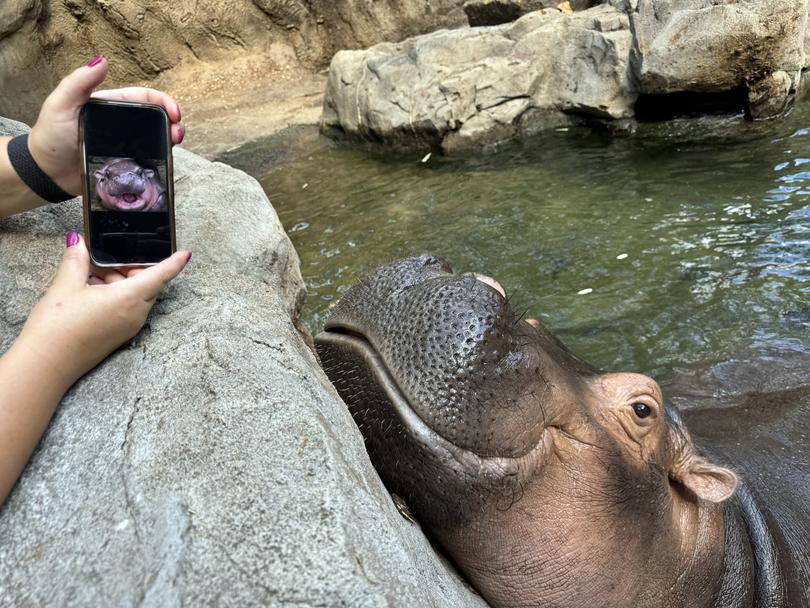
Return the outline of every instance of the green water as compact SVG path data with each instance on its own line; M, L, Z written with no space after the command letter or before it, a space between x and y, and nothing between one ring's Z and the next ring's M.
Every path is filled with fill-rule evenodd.
M644 125L636 136L614 138L581 128L554 132L496 155L466 160L450 160L434 156L422 163L424 153L382 157L363 150L329 146L310 137L311 150L261 172L260 179L298 250L309 293L305 321L315 333L342 292L371 268L398 257L429 251L448 259L455 269L487 273L502 282L517 308L540 319L581 356L600 367L660 373L674 365L731 356L754 346L806 351L810 348L810 104L803 104L785 121L752 124L735 117L693 119Z

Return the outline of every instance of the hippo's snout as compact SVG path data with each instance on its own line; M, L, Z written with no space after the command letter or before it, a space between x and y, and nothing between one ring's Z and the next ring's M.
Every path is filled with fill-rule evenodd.
M117 175L110 179L107 187L109 195L114 196L121 196L128 194L141 195L146 189L147 183L143 176L135 172L129 172L123 174Z
M365 362L360 373L366 375L365 382L382 386L392 399L406 403L416 416L441 439L481 457L519 457L533 449L542 437L546 415L542 404L553 386L552 367L545 352L529 346L528 334L538 330L517 319L495 280L470 274L454 274L447 263L429 255L401 260L382 267L347 292L330 317L324 332L315 338L325 367L340 365L350 350ZM360 411L355 416L361 418L371 413Z

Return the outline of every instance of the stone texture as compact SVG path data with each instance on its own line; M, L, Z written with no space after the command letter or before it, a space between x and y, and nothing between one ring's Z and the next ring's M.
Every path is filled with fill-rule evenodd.
M338 53L331 64L321 125L324 133L392 145L440 145L445 152L472 150L572 122L576 116L593 116L608 119L623 130L631 129L635 103L639 94L701 93L747 95L747 116L756 120L777 117L789 110L800 84L808 35L808 0L611 0L605 5L568 13L549 8L527 14L510 24L432 33L395 44L381 44L362 52ZM473 24L509 20L525 10L548 4L545 0L471 0L464 6Z
M295 252L259 185L240 171L175 150L178 242L195 253L192 263L161 296L143 331L80 381L66 395L40 445L0 515L0 606L300 606L486 606L436 555L418 527L402 518L370 465L361 436L294 325L304 292ZM78 199L0 221L0 348L9 346L60 261L66 231L82 226ZM20 132L23 126L0 119L0 133Z
M791 96L795 94L792 77L783 71L777 71L749 85L748 98L749 113L752 119L764 119L782 116L788 109Z
M285 64L289 57L307 68L323 68L337 49L363 47L385 40L396 40L440 27L464 23L463 0L245 0L213 0L201 3L191 0L166 2L162 0L1 0L0 5L0 91L14 91L14 95L0 95L0 114L31 122L42 100L62 76L100 52L109 57L112 67L107 86L118 86L151 79L179 65L192 72L204 65L252 56L272 64Z
M568 124L578 116L619 119L631 116L636 95L628 64L632 40L627 17L612 7L602 6L568 15L554 9L530 13L511 24L485 28L446 30L410 39L398 44L379 44L365 51L341 51L332 60L324 105L322 128L327 133L395 145L420 145L441 146L445 152L478 149L545 128Z
M810 69L810 2L808 2L805 14L805 22L803 46L804 58L803 72L797 87L796 88L796 100L806 100L810 91L810 79L808 76L808 69Z
M755 91L750 100L752 117L767 118L781 113L788 104L790 93L796 89L805 60L804 48L807 23L807 0L741 0L733 2L720 2L716 0L612 0L613 4L625 10L631 18L635 39L634 66L641 92L656 94L684 91L719 92L743 86ZM785 75L789 78L788 87L783 87Z

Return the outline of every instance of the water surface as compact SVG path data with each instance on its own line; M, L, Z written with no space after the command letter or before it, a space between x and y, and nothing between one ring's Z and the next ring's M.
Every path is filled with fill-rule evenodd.
M377 265L401 256L429 252L445 257L457 270L485 272L497 278L525 314L539 318L579 354L597 366L659 374L675 365L730 356L760 346L807 352L810 343L810 104L803 104L787 120L752 124L735 117L693 119L643 125L635 137L611 137L583 129L560 130L484 158L453 160L419 153L382 156L368 151L313 143L311 152L261 171L260 180L275 206L300 255L309 295L304 321L314 333L320 330L329 308L351 284Z

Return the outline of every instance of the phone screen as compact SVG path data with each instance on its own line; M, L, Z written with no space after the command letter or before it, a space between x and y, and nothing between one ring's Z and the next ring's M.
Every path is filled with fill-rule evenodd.
M94 263L101 266L154 264L170 256L175 249L173 207L173 184L168 115L160 106L122 102L90 101L83 108L80 119L80 128L83 138L85 180L84 189L84 206L87 240Z

